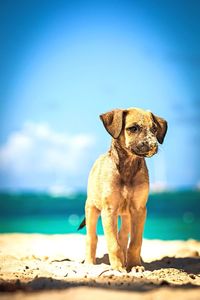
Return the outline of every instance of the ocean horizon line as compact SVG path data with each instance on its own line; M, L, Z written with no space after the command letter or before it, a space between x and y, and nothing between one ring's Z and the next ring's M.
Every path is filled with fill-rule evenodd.
M18 189L0 188L0 196L5 194L10 195L20 195L24 194L29 195L29 194L42 195L46 195L54 197L60 197L78 195L87 195L87 189L75 189L68 192L59 192L57 193L51 192L47 189L36 189L26 188ZM198 192L200 192L200 188L196 186L183 186L179 187L168 187L164 188L152 189L150 187L150 194L160 194L164 193L189 192L193 191Z

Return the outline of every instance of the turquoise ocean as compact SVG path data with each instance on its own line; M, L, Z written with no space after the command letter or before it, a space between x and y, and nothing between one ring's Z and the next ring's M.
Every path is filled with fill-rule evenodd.
M72 233L81 233L85 234L85 228L78 232L77 228L84 217L84 205L86 197L86 193L82 192L78 192L67 196L53 196L48 194L31 192L15 193L9 193L5 192L0 194L0 233L9 233L13 232L24 233L42 233L49 234ZM144 234L144 238L169 240L178 239L182 240L191 239L196 239L200 240L200 191L196 190L182 190L180 191L171 191L159 193L154 193L150 194L147 206L148 210ZM101 219L99 219L97 230L98 234L103 234Z

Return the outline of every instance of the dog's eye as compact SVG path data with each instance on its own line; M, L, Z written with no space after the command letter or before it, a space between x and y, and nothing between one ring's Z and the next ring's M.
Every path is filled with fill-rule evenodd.
M140 128L138 125L134 125L130 127L127 129L131 132L137 132L141 129Z

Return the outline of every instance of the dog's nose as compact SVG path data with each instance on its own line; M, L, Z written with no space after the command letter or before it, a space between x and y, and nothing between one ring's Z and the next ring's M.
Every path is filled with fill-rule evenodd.
M142 140L139 144L138 142L138 148L141 150L139 151L146 152L150 150L149 144L143 141Z
M148 152L152 150L157 148L157 143L154 141L149 142L151 141L142 141L140 142L139 142L137 147L139 151L144 152Z

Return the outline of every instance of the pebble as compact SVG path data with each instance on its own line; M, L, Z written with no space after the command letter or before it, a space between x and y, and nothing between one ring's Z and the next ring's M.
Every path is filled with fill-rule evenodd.
M196 279L196 276L193 274L189 274L189 277L192 279Z

